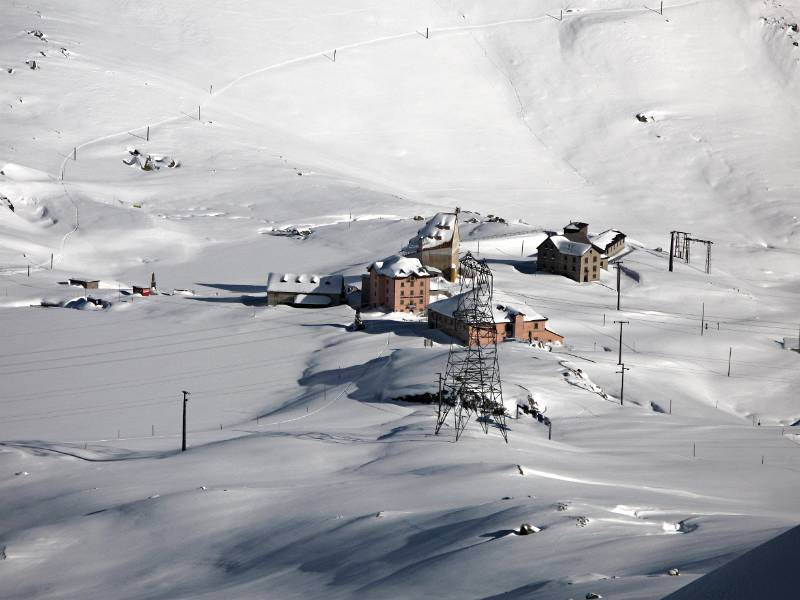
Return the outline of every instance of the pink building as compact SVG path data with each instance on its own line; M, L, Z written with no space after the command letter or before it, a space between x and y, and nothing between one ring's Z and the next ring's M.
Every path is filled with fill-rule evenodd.
M493 309L493 316L495 323L494 333L488 331L488 336L484 336L485 329L479 330L458 318L459 303L469 303L470 295L463 294L432 303L428 307L429 327L443 331L465 344L476 345L483 345L500 342L507 338L530 342L563 342L563 337L547 328L548 319L527 305L514 301L507 301L505 297L496 294Z
M430 294L430 277L439 274L438 270L431 267L423 267L418 259L396 255L381 261L377 261L368 267L368 275L362 276L362 305L380 308L390 311L424 313L428 305Z

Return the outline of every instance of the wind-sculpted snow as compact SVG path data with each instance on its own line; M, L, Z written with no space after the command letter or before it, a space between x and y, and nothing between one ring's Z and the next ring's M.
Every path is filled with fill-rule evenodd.
M0 28L0 598L587 598L641 599L724 592L744 573L757 588L790 548L785 537L745 554L798 522L798 253L798 1L692 0L656 2L588 0L571 8L552 1L410 0L405 3L319 0L138 3L6 3ZM498 297L545 317L564 345L509 340L498 345L509 441L472 421L457 444L449 421L434 437L436 401L452 340L421 317L363 309L361 330L349 304L323 309L266 305L267 273L342 275L350 304L355 305L367 266L399 252L431 216L459 208L461 246L491 266ZM585 285L537 270L537 245L575 220L588 222L590 235L613 229L625 233L619 311L614 269ZM691 245L691 263L666 258L672 229L713 242L708 275L703 245ZM187 452L180 452L183 391L187 391ZM459 289L437 280L437 300ZM75 278L100 282L95 290L68 284Z

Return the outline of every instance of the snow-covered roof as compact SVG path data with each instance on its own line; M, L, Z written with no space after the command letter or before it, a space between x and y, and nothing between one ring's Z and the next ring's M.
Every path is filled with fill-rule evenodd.
M382 261L375 261L367 270L375 270L378 274L393 278L404 278L412 275L420 277L429 277L436 273L441 273L438 269L423 266L417 258L410 258L399 255L395 255Z
M583 222L574 221L569 223L569 224L563 228L565 232L577 232L584 228L588 227L588 224Z
M524 322L548 320L526 304L511 300L502 293L494 293L493 298L493 314L495 323L504 323L511 322L517 314L522 314ZM464 293L428 304L428 309L438 313L452 318L454 313L458 308L460 302L463 297L467 307L472 303L472 296L468 293Z
M343 286L343 275L338 275L322 276L315 274L269 273L267 283L267 292L280 292L302 294L312 294L316 293L329 294L336 294L341 293Z
M586 243L574 242L561 235L555 235L548 238L550 240L554 243L560 253L563 254L575 256L582 256L592 248L592 244Z
M604 251L610 245L614 243L619 239L625 237L625 234L615 229L610 229L598 234L590 237L592 243Z
M413 247L428 249L451 243L453 238L454 232L457 226L457 215L454 213L448 213L440 212L435 215L417 232L417 236L408 243Z

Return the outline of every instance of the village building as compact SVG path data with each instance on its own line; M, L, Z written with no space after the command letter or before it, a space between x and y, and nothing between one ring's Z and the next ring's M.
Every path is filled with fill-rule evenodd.
M590 235L588 231L588 224L574 221L565 226L563 232L563 236L573 242L586 243L591 243L601 255L606 258L611 258L624 250L626 235L617 229L608 229L596 235Z
M599 252L607 258L612 258L624 250L626 237L625 234L615 229L610 229L591 237L591 242Z
M429 302L431 277L441 274L439 270L432 267L426 267L416 258L396 255L381 261L375 262L368 267L368 274L362 276L362 305L370 307L380 308L394 312L424 313Z
M313 274L269 273L267 283L267 306L275 306L281 304L286 304L294 306L321 307L338 305L344 300L345 296L343 275L324 276Z
M80 278L69 278L69 286L80 286L86 289L99 289L99 280L86 279Z
M439 270L448 281L455 282L458 276L459 260L459 231L458 218L459 210L452 213L439 212L425 224L409 242L405 250L407 256L419 259L422 265Z
M551 235L538 246L537 265L537 271L548 272L563 275L581 283L599 279L600 269L607 269L607 261L591 243L573 241L562 235Z
M496 330L494 335L482 336L480 340L481 345L500 342L507 338L530 342L563 342L563 337L547 328L547 318L539 314L532 308L522 303L506 301L504 295L496 294L493 303L493 314ZM472 301L472 296L467 293L431 303L428 307L428 319L430 327L444 332L466 344L476 341L478 335L463 319L459 319L456 314L460 303Z

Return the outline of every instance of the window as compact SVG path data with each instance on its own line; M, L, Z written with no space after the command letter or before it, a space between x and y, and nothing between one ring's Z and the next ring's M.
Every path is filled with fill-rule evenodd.
M402 298L400 301L400 305L404 305L404 301Z
M403 287L405 286L405 282L401 281L400 286Z

